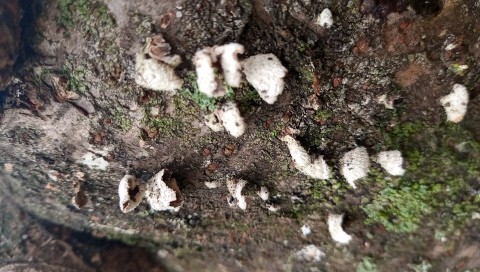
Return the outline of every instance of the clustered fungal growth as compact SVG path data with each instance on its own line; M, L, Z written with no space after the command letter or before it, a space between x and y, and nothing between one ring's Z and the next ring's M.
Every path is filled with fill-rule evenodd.
M282 141L286 142L290 152L291 156L296 168L301 172L306 175L316 179L329 179L330 175L330 170L328 166L321 156L313 161L310 156L302 146L291 136L288 135L281 138Z
M370 163L369 156L366 147L358 147L344 154L340 161L340 171L348 183L349 183L355 190L356 186L354 182L362 178L366 177L369 171Z
M120 181L118 190L119 196L119 205L122 212L126 213L131 211L139 205L144 195L145 195L149 204L151 209L157 211L163 211L168 210L177 212L183 204L183 197L178 187L175 179L170 177L168 170L163 169L150 179L146 185L131 175L125 175Z
M247 181L240 179L228 178L227 181L227 188L230 194L228 198L228 204L232 207L237 205L240 209L245 210L247 206L246 200L244 196L242 195L242 191L244 187L247 183Z
M348 244L352 238L350 235L343 230L342 226L344 214L329 214L328 217L327 221L328 229L333 240L339 243L344 244Z
M165 41L161 35L158 35L151 38L147 38L145 47L136 55L135 76L135 82L142 87L156 91L165 91L173 93L176 93L176 90L181 88L183 84L183 80L176 75L174 69L181 63L181 59L179 55L171 55L171 46Z
M257 91L262 99L269 104L276 102L278 96L283 92L284 86L284 78L288 70L284 67L276 56L272 54L260 54L250 57L241 63L247 80Z
M140 203L142 199L145 192L145 185L138 181L134 176L130 175L125 175L121 180L119 184L118 192L119 196L119 205L122 212L126 213L131 211L137 207Z
M394 151L383 151L378 154L375 159L376 162L381 165L382 168L391 175L396 176L402 176L405 172L405 170L402 165L403 165L403 158L401 152L397 150L392 150Z
M469 95L466 87L460 84L454 84L453 89L451 93L441 98L440 101L441 104L444 108L446 112L447 116L447 120L451 122L458 123L462 121L465 115L467 110L467 106L469 99Z
M171 178L169 174L163 169L150 179L146 187L145 195L150 206L152 210L159 211L170 210L174 211L178 211L183 204L183 198L177 185L175 178Z
M247 81L256 89L262 99L268 103L273 104L284 89L284 85L283 78L287 72L286 68L282 66L281 62L272 54L262 54L250 57L244 61L239 60L239 55L244 54L245 50L242 44L235 43L231 43L223 45L203 48L196 52L192 60L196 70L198 90L209 97L217 98L224 97L227 93L227 87L223 82L232 88L237 88L241 86L243 76L242 71L246 76ZM205 124L215 132L225 130L235 137L241 136L245 130L245 124L235 103L228 101L212 113L205 117Z

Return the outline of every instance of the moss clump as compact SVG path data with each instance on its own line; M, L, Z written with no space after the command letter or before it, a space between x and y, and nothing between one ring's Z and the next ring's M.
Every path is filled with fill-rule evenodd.
M88 90L88 89L87 85L82 82L85 82L85 73L82 67L78 67L74 69L66 65L63 69L62 72L63 76L67 79L66 87L71 91L84 95Z
M364 257L362 261L362 262L357 265L356 272L376 272L377 270L376 265L373 259L369 257Z
M387 188L383 190L377 195L372 203L363 208L368 217L366 223L378 222L385 226L388 231L399 232L410 232L415 231L418 227L423 215L430 213L433 209L433 208L430 202L433 196L430 189L427 186L415 184L414 186L402 186L398 188Z
M116 24L108 9L103 3L95 0L59 0L58 6L60 13L59 17L57 19L58 24L62 26L68 30L68 29L80 27L85 32L97 38L106 28L110 28Z
M324 111L320 110L315 113L315 118L314 116L315 121L320 122L324 122L331 118L333 116L333 112L328 111Z
M177 137L184 134L185 130L185 124L180 120L170 117L157 117L155 118L150 118L144 121L146 125L147 125L149 129L156 131L160 134L161 137Z
M133 122L129 116L121 110L117 108L116 108L111 115L114 122L118 127L124 131L128 131L132 128L133 124Z
M409 123L401 126L393 131L389 138L396 139L395 147L401 150L407 163L407 173L402 177L387 183L383 182L380 191L374 198L372 202L363 208L367 215L366 223L381 223L387 230L395 232L411 232L417 229L420 223L439 226L448 232L461 226L470 219L473 212L478 210L480 198L476 181L480 173L480 144L475 141L470 133L464 130L460 125L448 124L432 127L417 123ZM442 214L442 219L436 217L428 217L429 214Z

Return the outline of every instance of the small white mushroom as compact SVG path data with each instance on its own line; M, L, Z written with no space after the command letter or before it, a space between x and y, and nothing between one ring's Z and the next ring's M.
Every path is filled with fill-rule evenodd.
M325 28L330 28L333 24L333 16L331 11L327 8L325 9L324 9L318 17L316 23L318 25Z
M384 94L377 97L377 101L379 104L383 104L387 109L394 109L393 101L392 99L388 99L386 94Z
M174 68L178 66L181 62L181 57L178 55L171 55L171 47L163 38L160 34L153 37L147 37L145 47L136 55L135 74L135 82L142 87L156 91L166 91L176 93L176 90L181 88L183 84L183 80L176 75Z
M319 248L312 244L302 248L302 249L295 254L296 258L302 261L313 262L320 262L321 260L325 255L326 254L319 249Z
M242 136L245 131L246 126L243 118L240 114L239 110L234 102L226 102L218 111L217 109L216 115L223 125L226 131L230 133L232 136L237 137Z
M215 69L213 65L212 54L212 48L208 47L203 49L196 52L194 56L192 61L196 68L198 90L203 93L210 97L220 97L226 94L225 93L216 89L218 89L218 83L215 74Z
M205 186L210 189L214 189L218 187L218 183L214 181L210 182L204 182Z
M213 53L215 56L222 56L220 61L226 83L232 87L240 87L242 77L241 66L240 62L238 58L238 54L243 54L245 50L244 49L243 45L236 43L231 43L221 46L215 46L213 49Z
M140 203L142 199L145 192L145 185L138 181L134 176L130 175L125 175L121 180L119 184L118 192L119 196L119 205L121 210L125 213L129 212L136 208Z
M307 225L304 224L301 228L301 230L304 237L305 235L305 237L309 235L310 233L311 235L311 228Z
M283 80L288 70L284 67L276 56L272 54L258 54L247 59L242 62L243 70L246 76L247 81L256 89L262 99L269 104L273 104L277 99L277 98L283 91L285 85Z
M456 123L461 122L466 114L468 101L469 101L469 95L466 87L460 84L454 84L453 91L449 94L441 98L440 101L441 104L444 108L446 112L447 116L447 120Z
M328 166L322 157L317 158L316 160L312 162L311 158L304 148L291 136L287 135L282 138L282 141L286 142L290 152L291 156L296 168L301 172L306 175L316 179L329 179L330 175L330 170Z
M78 162L87 166L91 169L106 170L109 165L109 162L104 159L104 158L93 153L89 151L90 152L85 153Z
M183 204L183 198L178 187L175 178L164 177L165 169L163 169L150 179L146 187L145 195L150 206L152 210L161 211L167 210L174 211L178 211Z
M344 154L340 161L340 171L348 183L354 188L356 188L355 181L365 177L369 173L370 162L369 158L368 153L365 147L358 147Z
M263 186L262 186L259 192L258 193L259 197L264 201L267 201L269 198L269 192L267 188Z
M394 151L383 151L379 153L376 157L376 162L380 164L382 168L390 174L394 176L402 176L405 172L405 170L402 165L403 163L403 158L401 152L397 150L392 150Z
M135 82L142 87L156 91L168 91L176 94L176 90L181 88L183 84L183 80L178 77L175 73L174 67L168 65L153 58L146 58L144 53L138 53L136 57L135 74Z
M231 207L235 205L244 210L246 209L247 205L245 198L242 194L242 191L247 182L247 181L240 179L227 178L227 188L230 194L229 197L228 202Z
M352 237L343 230L342 226L344 214L338 215L340 214L330 214L329 213L327 222L328 226L328 229L333 240L340 243L344 244L348 244L352 238Z

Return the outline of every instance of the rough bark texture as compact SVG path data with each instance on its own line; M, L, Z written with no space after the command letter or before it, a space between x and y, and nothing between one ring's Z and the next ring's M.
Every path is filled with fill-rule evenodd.
M36 15L30 24L22 24L25 37L21 61L11 84L0 95L0 202L3 209L0 222L0 272L30 266L39 271L151 271L387 271L434 271L475 269L480 266L479 214L480 194L480 84L480 2L475 0L415 1L363 1L251 0L202 1L38 0L23 6L24 14ZM261 53L274 53L288 69L286 88L275 104L268 106L246 82L232 94L249 128L240 138L209 131L201 119L220 102L197 94L191 57L200 48L237 41L246 47L245 57ZM174 96L142 89L134 83L135 54L143 48L146 39L160 32L184 61L176 70L186 83ZM118 183L127 172L146 182L164 167L172 170L185 202L178 213L150 211L146 201L128 214L119 209ZM389 176L374 162L367 178L357 181L354 191L340 174L338 163L343 154L357 146L365 146L371 156L386 150L401 150L407 171L403 177ZM290 131L313 156L322 155L334 173L329 180L312 180L295 170L286 146L278 137ZM471 96L466 117L460 124L448 123L439 99L450 92L454 83L465 84ZM344 214L344 230L354 238L348 245L336 245L329 235L326 219L329 213ZM227 176L249 181L243 190L247 203L246 211L228 205ZM326 253L320 261L302 258L297 252L311 243ZM335 24L327 30L316 24L317 17L326 7L332 10ZM46 245L55 248L62 244L66 251L61 262L40 249ZM263 186L268 188L271 198L267 204L257 194ZM390 109L378 100L383 94L394 109ZM303 236L301 226L308 225L313 233ZM217 182L218 188L208 188L204 182ZM98 238L108 249L94 245ZM274 213L269 204L280 209Z

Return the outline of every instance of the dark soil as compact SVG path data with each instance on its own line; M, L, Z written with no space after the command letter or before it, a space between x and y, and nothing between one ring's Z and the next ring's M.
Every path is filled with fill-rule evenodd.
M1 93L0 136L0 200L5 208L0 215L0 271L28 266L36 271L436 271L477 271L480 267L480 239L477 225L480 215L480 102L480 2L474 0L414 1L310 1L306 0L166 1L66 0L38 1L30 12L34 21L21 27L36 36L20 54L22 63L9 87ZM194 72L190 59L199 48L236 41L246 46L245 56L273 52L288 70L285 90L274 105L267 105L246 82L233 95L248 126L245 134L238 138L210 131L201 121L215 101L194 97ZM177 70L186 83L176 96L145 90L134 83L135 53L141 49L146 38L161 33L184 61ZM145 182L163 168L171 169L186 202L177 213L151 211L146 201L130 213L122 213L118 205L118 182L128 172ZM354 191L339 173L339 157L356 146L365 146L371 156L383 150L401 150L407 172L403 177L391 177L374 162L367 178L359 181ZM330 180L314 180L296 171L281 135L292 131L311 155L322 155L334 172ZM438 99L451 92L453 84L465 84L471 96L466 117L458 124L449 123ZM328 213L345 213L344 230L354 238L347 246L334 243L328 232L326 221ZM243 191L248 203L245 211L228 205L227 176L249 181ZM319 262L302 260L296 253L312 243L326 254ZM332 9L335 24L327 30L314 23L324 8ZM105 170L90 168L78 161L87 153L109 163ZM256 193L265 185L278 212L272 212ZM74 102L65 97L69 90L83 98ZM378 100L383 94L392 104L393 110ZM302 235L301 226L308 225L313 232L307 236ZM219 188L209 189L204 182L217 182Z

